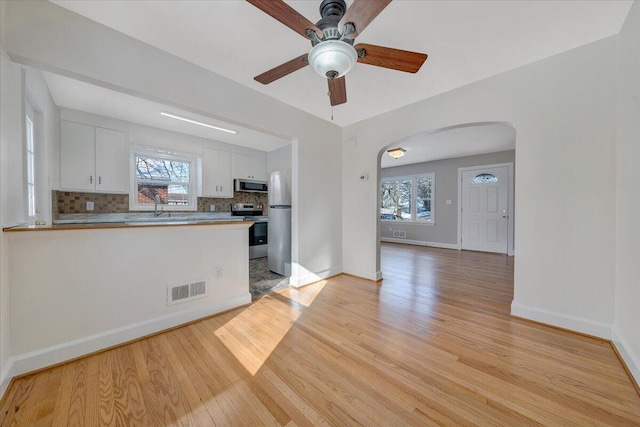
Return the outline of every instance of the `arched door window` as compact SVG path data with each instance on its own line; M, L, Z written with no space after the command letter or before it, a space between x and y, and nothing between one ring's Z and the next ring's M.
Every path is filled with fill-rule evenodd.
M482 173L477 175L472 179L472 184L494 183L498 182L498 178L492 174L486 173Z

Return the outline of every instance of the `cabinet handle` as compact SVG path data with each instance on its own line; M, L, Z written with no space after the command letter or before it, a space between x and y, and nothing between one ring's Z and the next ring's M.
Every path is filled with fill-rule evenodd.
M90 184L93 184L93 177L94 176L90 175Z
M224 191L223 190L223 188L221 185L220 187L220 192Z
M99 176L98 179L98 184L101 184L101 176Z
M220 191L218 189L218 185L216 185L216 192Z

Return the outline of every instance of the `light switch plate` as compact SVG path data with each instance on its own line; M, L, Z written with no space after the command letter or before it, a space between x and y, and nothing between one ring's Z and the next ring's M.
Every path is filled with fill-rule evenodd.
M94 202L92 201L87 201L86 204L86 210L89 211L93 211L94 209Z

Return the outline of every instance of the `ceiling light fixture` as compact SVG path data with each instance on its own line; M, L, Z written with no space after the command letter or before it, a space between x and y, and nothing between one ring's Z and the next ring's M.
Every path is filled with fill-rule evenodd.
M233 134L238 133L235 131L219 127L205 123L197 121L181 116L170 113L164 112L160 112L161 115L190 123L202 126L221 131Z
M406 151L405 149L401 148L395 148L387 150L388 154L395 159L397 159L403 156Z
M313 69L320 75L330 80L333 80L341 77L351 70L357 62L358 54L355 49L351 44L338 40L329 40L317 44L311 49L308 55L308 60Z

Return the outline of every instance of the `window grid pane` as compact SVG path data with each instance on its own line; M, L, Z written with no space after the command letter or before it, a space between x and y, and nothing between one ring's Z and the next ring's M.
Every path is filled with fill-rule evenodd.
M136 177L141 180L162 181L189 183L190 171L190 164L187 162L158 158L137 156L136 161Z
M26 151L27 175L26 179L27 183L27 200L28 216L32 217L36 215L35 190L35 163L34 140L34 124L32 119L26 114L26 128L25 132L26 138Z
M412 214L411 204L412 198L412 179L401 179L399 180L393 180L383 181L381 185L381 202L380 211L381 219L390 220L412 220Z
M136 161L136 172L137 204L142 205L155 205L155 197L159 197L160 204L165 205L174 205L186 206L190 204L191 186L190 180L191 174L191 166L190 162L177 160L137 155L135 159Z
M432 221L432 210L431 206L433 181L431 177L422 177L420 178L416 178L416 207L417 213L415 218L419 221Z

